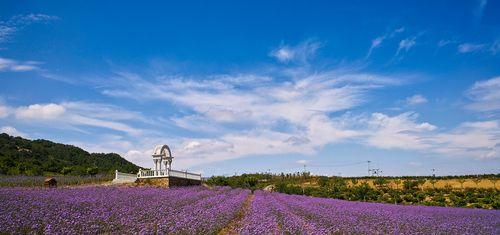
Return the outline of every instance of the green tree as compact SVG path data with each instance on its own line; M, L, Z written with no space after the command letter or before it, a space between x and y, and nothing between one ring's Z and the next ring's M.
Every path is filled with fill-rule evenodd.
M86 172L88 175L95 176L98 172L98 168L96 167L88 167L86 170Z
M318 176L317 182L320 187L326 187L328 186L329 178L326 176L320 176L319 178Z
M72 167L63 167L61 171L61 174L66 175L71 174L72 170Z
M417 188L418 187L418 183L417 181L408 179L403 182L404 189L407 190L413 190Z
M387 180L385 178L379 177L377 178L373 181L373 183L376 187L380 189L380 188L384 188L386 186L387 182Z

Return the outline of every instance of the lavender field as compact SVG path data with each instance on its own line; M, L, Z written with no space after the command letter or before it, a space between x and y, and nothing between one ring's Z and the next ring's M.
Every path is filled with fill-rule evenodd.
M166 189L147 187L74 187L53 189L33 188L0 188L0 234L158 234L216 234L221 233L236 234L372 234L500 234L500 211L492 210L394 205L345 201L257 191L253 194L248 190L224 188L209 189L201 187L193 187Z

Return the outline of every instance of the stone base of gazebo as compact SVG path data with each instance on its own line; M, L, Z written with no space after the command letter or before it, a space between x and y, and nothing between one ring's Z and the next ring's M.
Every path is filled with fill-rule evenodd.
M139 185L148 185L160 187L166 187L189 186L200 185L202 184L201 180L182 178L170 176L165 176L165 177L143 178L139 178L136 180L136 184Z

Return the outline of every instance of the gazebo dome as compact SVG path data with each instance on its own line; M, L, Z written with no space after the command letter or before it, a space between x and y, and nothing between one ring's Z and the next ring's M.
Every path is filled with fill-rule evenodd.
M152 156L155 157L171 158L172 157L170 149L168 146L169 145L163 144L165 145L160 145L156 146L153 152Z

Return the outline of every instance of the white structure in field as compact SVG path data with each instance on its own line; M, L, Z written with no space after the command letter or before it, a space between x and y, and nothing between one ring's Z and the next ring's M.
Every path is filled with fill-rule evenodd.
M173 157L170 148L166 145L160 145L155 147L152 155L154 164L155 165L154 170L144 170L140 169L137 175L138 178L148 178L169 177L173 177L189 179L196 180L201 180L201 174L191 173L186 171L182 171L172 170L171 168Z
M131 174L123 173L116 171L115 174L115 178L113 181L117 183L123 183L134 182L138 179L151 178L156 178L173 177L192 180L197 180L201 181L201 174L191 173L186 171L182 171L172 170L171 168L173 157L170 148L166 145L160 145L155 147L152 156L154 164L154 169L146 170L140 169L137 174Z
M170 149L167 145L160 145L155 147L152 157L155 165L155 171L160 172L162 172L162 166L164 163L164 170L166 171L171 170L171 165L173 157L172 157Z

